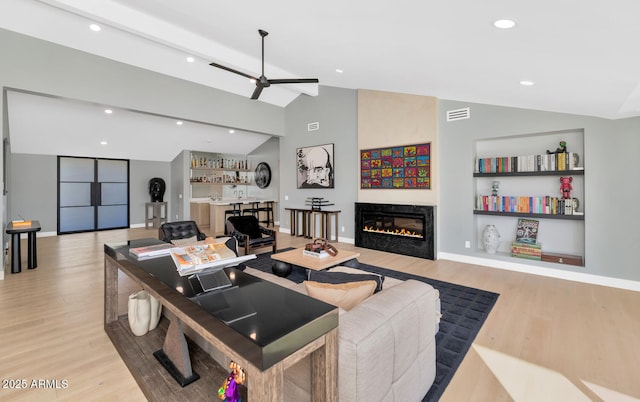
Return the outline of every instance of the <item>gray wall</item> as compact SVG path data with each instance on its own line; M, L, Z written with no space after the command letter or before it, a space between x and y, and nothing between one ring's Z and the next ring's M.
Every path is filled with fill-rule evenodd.
M330 208L342 211L339 217L339 225L345 227L345 231L339 233L340 238L354 239L354 203L357 199L358 181L357 110L357 92L353 90L321 86L317 97L301 96L286 107L286 136L280 139L280 204L279 209L281 227L290 229L289 213L283 209L287 207L298 208L305 207L305 198L310 197L323 197L336 204ZM335 189L297 189L295 152L296 148L334 143L334 153ZM320 130L307 132L307 124L311 122L319 122Z
M148 183L151 178L158 177L164 179L166 186L165 194L163 200L168 203L169 211L175 202L170 190L171 176L171 165L166 162L140 161L132 160L130 163L130 177L129 181L130 197L130 224L134 225L145 222L145 203L151 201L148 189Z
M440 252L476 256L473 249L464 249L464 241L477 238L472 211L475 187L473 182L474 142L480 139L584 128L585 202L585 267L576 267L568 265L547 265L553 268L625 279L640 280L640 272L631 250L640 243L639 218L627 204L640 198L640 187L637 180L640 146L640 118L613 121L598 118L453 101L440 100L440 162L441 182L440 219L441 235L439 240ZM446 110L471 107L471 119L446 123ZM542 150L549 146L541 143Z
M258 163L265 162L269 165L272 175L271 182L267 188L261 189L254 185L248 187L248 196L257 198L279 200L279 194L281 178L279 172L279 157L280 153L279 146L280 138L273 137L248 155L248 159L251 169L255 170ZM274 212L274 219L277 223L280 219L280 215L276 204Z
M8 200L10 206L9 219L17 219L21 215L26 218L39 220L43 232L57 232L57 157L46 155L12 154L9 167L10 174ZM144 209L145 203L150 201L148 190L148 180L153 177L162 177L167 183L168 188L171 178L171 165L166 162L130 161L130 221L132 225L144 223L145 213ZM164 198L171 207L173 203L168 189Z

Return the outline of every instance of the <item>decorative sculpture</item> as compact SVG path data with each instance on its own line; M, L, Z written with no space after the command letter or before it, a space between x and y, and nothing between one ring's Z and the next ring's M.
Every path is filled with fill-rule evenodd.
M571 199L571 193L572 189L573 189L571 184L573 179L573 177L560 177L560 190L562 194L562 198L565 199Z
M149 180L149 193L151 197L151 202L163 202L163 197L165 192L166 186L165 181L161 178L156 177Z

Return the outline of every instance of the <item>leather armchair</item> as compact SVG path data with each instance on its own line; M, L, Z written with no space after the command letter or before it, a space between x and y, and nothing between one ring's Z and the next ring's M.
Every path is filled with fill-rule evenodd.
M202 241L208 236L200 231L195 221L177 221L175 222L169 222L165 223L160 226L158 235L160 241L169 242L176 239L184 239L196 236L197 240Z
M232 216L227 219L226 223L227 233L237 239L239 246L245 248L245 255L251 254L251 251L257 248L271 246L274 253L277 251L277 240L275 230L269 229L259 225L259 220L254 216L248 214L243 216Z

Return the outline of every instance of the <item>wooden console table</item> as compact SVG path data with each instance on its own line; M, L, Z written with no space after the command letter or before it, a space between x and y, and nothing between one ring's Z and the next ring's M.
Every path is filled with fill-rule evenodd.
M316 226L317 218L319 215L320 232L320 236L330 241L332 240L331 235L331 217L334 217L334 231L335 236L334 241L338 241L339 226L338 217L340 210L318 210L307 208L284 208L290 211L290 234L310 238L316 237Z
M159 228L162 224L167 222L168 213L167 206L167 202L146 202L145 205L145 228L148 229L151 223L153 228Z
M143 239L115 245L105 244L104 267L104 328L149 401L217 399L216 391L221 384L204 381L210 373L199 372L202 378L182 388L170 377L159 363L150 357L143 361L144 367L140 369L140 345L149 334L158 344L156 329L141 337L134 337L126 324L126 316L118 317L118 272L122 272L162 303L165 315L191 329L208 348L216 349L245 369L248 399L254 401L276 402L282 400L284 392L284 371L307 356L311 357L312 401L337 401L338 340L337 336L338 314L337 308L293 291L252 276L233 268L225 268L225 272L240 291L244 288L257 312L248 318L226 323L188 298L209 297L209 293L204 294L195 292L188 278L179 276L169 256L139 262L129 254L129 248L158 243L156 239ZM191 360L202 358L193 356Z

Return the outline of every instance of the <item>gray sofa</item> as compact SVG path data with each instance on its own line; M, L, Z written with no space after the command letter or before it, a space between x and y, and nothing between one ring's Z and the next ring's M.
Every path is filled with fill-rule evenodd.
M404 402L421 401L435 379L435 336L438 331L440 315L440 301L438 291L426 283L413 280L402 281L392 278L385 278L383 290L371 296L349 311L340 310L339 324L339 400L343 402L364 402L387 401ZM310 401L310 362L307 358L286 371L284 401ZM245 272L306 294L304 285L257 270L248 268ZM363 273L349 267L337 267L338 272Z

